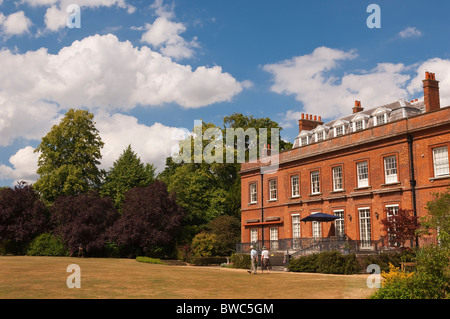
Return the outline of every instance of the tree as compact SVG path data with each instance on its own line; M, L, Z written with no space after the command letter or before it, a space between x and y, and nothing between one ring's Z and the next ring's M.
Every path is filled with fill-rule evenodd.
M413 216L413 212L411 210L403 209L399 209L397 213L386 218L381 220L381 224L384 226L383 230L387 232L389 237L390 244L395 244L393 243L399 242L401 248L404 248L406 240L410 240L415 238L416 232L420 226L417 216Z
M48 213L44 204L39 198L39 196L32 187L24 182L21 182L13 188L3 188L0 192L0 244L8 251L15 254L21 254L25 253L26 245L30 243L36 236L47 230L48 226Z
M77 195L59 196L51 207L51 221L54 226L54 233L62 238L62 240L70 250L71 255L78 251L80 244L85 252L89 255L96 255L100 253L108 240L106 231L114 224L118 217L118 214L110 198L106 197L100 197L94 190L89 192Z
M174 253L177 234L181 227L183 219L185 215L184 211L177 203L174 194L169 193L165 184L160 181L156 181L146 187L135 187L126 193L121 216L109 232L110 240L123 247L123 250L133 255L144 254L148 256L163 257L168 256Z
M234 252L236 248L236 244L240 242L241 236L241 225L239 220L235 217L227 215L223 215L216 218L209 223L210 232L215 236L216 240L215 247L215 251L217 255L222 256L230 256Z
M436 231L439 242L444 247L448 250L450 250L450 188L448 191L441 193L434 194L435 198L433 201L429 201L426 207L428 211L428 216L422 219L422 224L427 232L432 229Z
M111 197L116 207L120 210L127 191L137 186L146 186L152 183L155 177L155 167L151 164L146 164L145 166L135 152L131 149L131 145L129 145L114 163L110 171L106 174L105 181L101 188L100 194L102 195Z
M82 193L99 187L101 179L101 172L97 166L101 157L101 149L104 145L95 126L92 114L84 110L78 110L70 109L58 125L53 126L49 133L44 137L35 151L40 153L38 163L38 168L37 172L40 176L38 180L34 185L45 201L51 203L60 195L73 195Z

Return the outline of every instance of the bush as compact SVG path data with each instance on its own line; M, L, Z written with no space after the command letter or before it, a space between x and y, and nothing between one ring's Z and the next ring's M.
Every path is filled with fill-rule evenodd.
M219 265L225 262L226 264L227 260L226 257L191 257L189 261L189 263L190 263L196 266Z
M136 259L136 261L144 263L158 264L167 265L167 263L163 262L159 259L157 258L153 258L142 256L137 256Z
M446 299L450 298L450 284L449 255L448 251L441 247L430 246L417 251L416 256L417 269L415 273L408 274L400 271L392 265L389 273L382 272L383 281L382 286L370 297L374 299Z
M288 268L290 271L297 272L310 272L315 273L338 274L353 274L361 272L360 266L354 254L344 255L337 251L330 252L324 252L301 257L290 261Z
M372 255L361 257L359 258L362 270L365 271L370 264L376 264L380 267L381 271L385 271L386 272L390 270L389 265L391 264L396 267L400 267L401 262L406 262L413 261L414 257L413 251L409 250L405 250L402 252L399 251L391 253L382 253L378 255Z
M233 268L246 269L250 269L251 267L251 261L250 254L234 253L231 257L231 261L233 265Z
M34 256L68 256L69 252L63 243L60 238L55 237L49 233L43 233L35 238L31 243L27 251L27 255Z

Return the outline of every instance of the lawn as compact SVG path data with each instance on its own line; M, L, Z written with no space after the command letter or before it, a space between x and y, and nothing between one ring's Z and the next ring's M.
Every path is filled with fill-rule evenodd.
M185 299L259 299L263 298L280 299L366 299L373 291L366 286L367 275L335 275L277 272L253 275L248 274L245 270L216 267L174 266L141 263L131 259L113 259L91 258L9 256L8 256L1 256L0 261L0 298L5 299L12 298L16 299L33 298L41 299L98 298L120 298ZM71 273L65 272L70 264L78 264L81 271L81 288L68 289L66 281Z

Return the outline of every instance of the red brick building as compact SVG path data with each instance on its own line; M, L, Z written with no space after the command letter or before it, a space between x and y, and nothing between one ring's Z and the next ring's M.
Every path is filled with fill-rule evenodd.
M423 81L424 101L405 101L401 100L385 105L365 110L360 101L356 101L350 115L325 123L319 117L306 114L299 121L299 133L292 149L279 154L279 168L274 174L261 174L261 163L246 163L241 165L241 249L245 251L250 243L269 246L271 250L302 249L321 238L342 239L354 243L358 249L374 249L386 244L387 235L380 222L388 214L395 214L399 208L412 209L419 218L427 214L426 205L433 197L433 193L446 191L450 184L449 162L450 138L450 106L440 108L439 86L434 74L427 72ZM332 222L303 222L302 219L316 213L323 213L340 217ZM427 239L421 237L417 242L421 246Z

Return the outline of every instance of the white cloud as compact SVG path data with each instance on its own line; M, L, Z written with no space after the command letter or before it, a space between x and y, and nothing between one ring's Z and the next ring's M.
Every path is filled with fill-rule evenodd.
M423 96L423 83L422 81L425 77L425 72L428 71L434 73L436 78L439 82L440 92L440 97L441 107L448 106L450 105L450 60L447 60L439 58L433 58L419 64L416 69L417 70L416 75L409 83L407 87L408 92L412 95L419 96Z
M20 35L29 31L29 28L32 24L30 20L25 15L24 11L19 11L6 16L0 13L0 26L2 33L7 36Z
M194 53L194 49L200 47L196 36L191 41L187 41L180 35L186 31L186 27L183 23L171 21L175 18L174 9L174 5L164 5L162 0L156 0L150 7L155 10L156 15L158 16L152 24L147 23L145 26L145 31L141 38L141 42L149 44L163 54L178 60L185 58L191 58Z
M407 27L407 28L399 32L398 35L399 37L403 38L420 37L422 34L422 32L416 28L414 27Z
M177 147L178 141L173 137L182 136L184 129L180 128L170 127L157 123L150 126L138 123L138 120L134 117L121 114L115 114L111 116L105 114L96 116L95 120L97 128L105 145L102 151L103 158L101 162L101 167L105 169L109 169L127 146L131 144L132 148L145 163L151 163L158 167L158 172L164 169L166 157L173 155L173 149Z
M132 109L139 105L148 106L160 106L166 103L175 103L185 108L200 108L214 103L229 101L243 89L243 85L218 66L209 68L200 66L196 69L173 62L171 59L151 50L147 47L137 48L129 42L120 42L116 36L110 34L102 36L97 35L86 38L60 50L57 54L51 54L44 48L22 54L15 54L8 50L0 51L0 135L0 145L9 145L16 137L23 137L27 139L39 139L60 116L66 109L86 107L91 110L122 111Z
M37 0L39 1L31 0L22 0L25 2L33 6L44 6L48 7L46 11L44 19L47 31L53 32L57 31L66 26L67 18L71 13L66 12L67 7L72 4L76 4L80 6L81 10L84 8L115 7L126 9L129 14L134 13L136 9L135 7L126 3L125 0Z
M144 43L150 44L154 48L158 49L163 54L177 59L188 58L192 57L194 53L193 49L199 46L196 38L189 42L180 36L181 33L185 32L186 28L183 24L171 21L164 17L159 17L151 24L146 24L145 28L146 32L142 35L141 40Z
M25 181L29 183L33 183L39 178L36 172L39 154L34 152L34 149L30 146L28 146L22 149L21 149L12 156L10 157L9 161L12 167L0 163L0 180L6 180L13 179L15 184L19 181Z
M353 51L345 52L340 50L323 47L318 47L313 53L277 63L264 66L264 70L272 74L274 83L271 88L272 91L281 94L294 95L298 101L303 102L303 111L312 114L316 114L326 118L347 115L353 106L355 100L362 100L363 106L381 105L409 96L405 86L410 77L402 72L408 69L402 64L380 63L373 70L356 73L348 73L339 78L329 74L338 67L340 62L357 58L357 54Z

